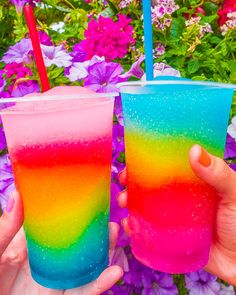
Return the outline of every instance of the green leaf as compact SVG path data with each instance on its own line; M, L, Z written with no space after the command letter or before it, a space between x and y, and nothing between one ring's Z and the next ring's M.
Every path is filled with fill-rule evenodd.
M208 1L204 3L203 7L207 15L210 15L217 14L218 9L219 9L218 5L215 4L211 2Z
M116 7L113 3L111 3L113 2L108 0L107 2L110 7L114 13L115 15L119 13L119 12Z
M211 24L212 22L218 18L218 16L216 15L211 15L209 16L202 16L202 18L200 22L202 24L207 23Z
M196 72L197 72L200 67L200 64L198 60L190 60L188 64L188 72L191 74L195 73Z
M203 74L202 76L196 76L192 77L192 80L195 80L196 82L196 80L200 81L204 81L208 80L207 77L206 78Z
M170 38L179 39L182 34L182 33L185 28L185 19L183 17L179 17L176 19L175 17L172 21L172 25L170 34Z
M236 61L234 60L230 60L229 62L228 60L228 65L231 73L235 75L236 75Z

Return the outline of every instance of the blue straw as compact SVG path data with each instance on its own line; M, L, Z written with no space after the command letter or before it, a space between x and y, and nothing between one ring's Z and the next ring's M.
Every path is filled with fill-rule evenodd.
M144 36L145 56L146 76L146 80L149 81L154 79L153 70L153 42L152 23L151 9L152 1L150 0L143 0L143 9L144 29Z

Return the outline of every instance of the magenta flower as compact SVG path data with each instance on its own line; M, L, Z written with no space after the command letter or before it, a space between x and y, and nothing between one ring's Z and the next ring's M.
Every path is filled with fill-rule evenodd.
M3 78L2 75L3 77L4 71L2 70L0 70L0 94L3 90L4 92L4 88L6 84L6 82Z
M123 58L128 52L131 45L135 44L135 40L133 37L134 32L134 28L130 24L132 20L126 17L125 15L119 14L118 17L118 21L114 22L111 18L107 18L100 15L97 21L93 19L88 23L88 28L85 32L85 39L80 44L82 51L87 53L86 60L91 59L93 55L103 56L109 60L113 60L117 58Z
M218 278L210 274L203 270L202 270L195 272L185 275L186 288L189 290L189 295L196 295L194 294L203 295L207 294L210 295L214 295L219 293L220 287L219 283L215 280Z
M14 4L18 13L21 14L26 3L28 3L33 6L35 6L35 2L40 2L40 0L10 0L12 4Z
M11 82L21 78L24 78L28 76L32 76L32 72L30 68L25 67L23 63L18 63L14 62L10 64L5 65L4 72L6 75L6 79L12 79Z
M103 62L96 63L88 67L88 75L85 79L84 82L84 86L89 88L95 91L96 92L117 92L118 90L116 84L120 82L126 81L128 79L121 78L120 75L122 74L123 70L122 66L120 64L111 62L107 62L103 61Z
M23 38L21 41L10 47L6 53L4 55L1 61L2 61L7 64L14 63L14 62L18 63L22 63L22 62L26 63L30 63L29 52L32 51L32 45L31 40L27 38Z
M49 46L53 46L53 43L50 37L47 33L43 31L39 31L38 33L39 35L40 43L43 45Z
M5 209L7 202L9 196L11 192L15 190L14 181L10 162L9 157L8 155L3 155L5 156L0 157L0 205L3 210Z

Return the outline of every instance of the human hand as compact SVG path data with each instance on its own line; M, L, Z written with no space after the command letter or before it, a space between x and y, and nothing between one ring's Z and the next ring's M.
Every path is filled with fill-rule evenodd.
M23 208L21 199L18 193L14 193L8 203L6 210L0 219L0 295L97 295L102 293L109 289L120 279L123 274L122 269L118 266L113 266L109 267L102 273L98 279L82 287L64 291L54 290L45 288L37 284L31 277L27 253L26 242L22 226L24 217L23 216ZM118 235L119 227L117 223L110 223L110 252L114 249Z
M214 187L218 196L214 236L213 237L208 264L205 268L207 271L236 286L236 174L223 160L208 153L198 145L196 145L191 148L189 158L192 169L198 177L213 187ZM118 195L118 201L121 208L127 207L127 191L125 190ZM124 185L126 185L126 172L125 170L120 173L119 178L120 182ZM124 219L123 224L125 231L129 234L129 226L128 219Z

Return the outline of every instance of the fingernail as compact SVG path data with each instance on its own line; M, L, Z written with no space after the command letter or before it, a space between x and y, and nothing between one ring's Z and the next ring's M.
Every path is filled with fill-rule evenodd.
M201 165L205 167L209 167L211 165L212 161L210 156L207 152L206 150L201 147L199 148L201 149L200 152L199 158L198 160Z
M12 195L10 195L10 196L7 203L6 209L5 209L7 213L10 213L12 210L14 206L15 202L15 201Z

